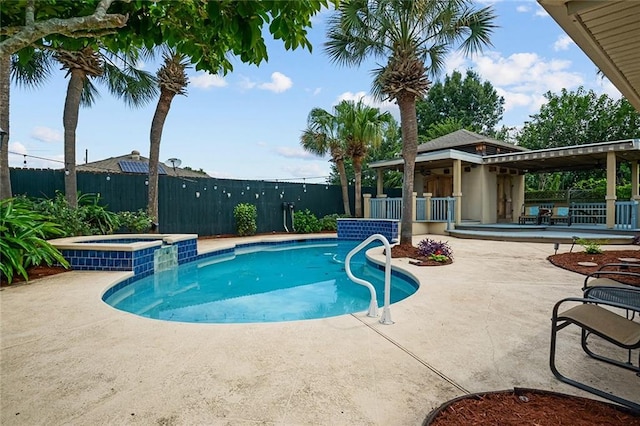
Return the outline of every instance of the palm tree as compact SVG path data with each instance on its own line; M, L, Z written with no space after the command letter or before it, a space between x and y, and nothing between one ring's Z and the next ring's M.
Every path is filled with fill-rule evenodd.
M3 57L0 63L0 92L2 96L0 100L0 126L7 134L0 148L0 199L11 198L12 194L10 179L10 173L8 160L9 116L10 83L11 79L20 86L29 87L37 87L43 84L51 74L53 69L50 52L38 50L32 50L30 57L27 62L19 61L17 55Z
M386 59L386 65L374 71L373 93L377 98L395 100L400 110L404 165L402 223L400 245L412 245L412 197L418 136L415 99L424 97L430 85L427 75L437 76L443 69L446 54L457 44L465 55L476 52L491 43L489 37L493 31L495 16L491 7L474 10L469 0L344 0L336 13L329 20L325 49L332 61L342 65L358 66L369 57Z
M158 71L157 76L158 83L160 90L160 95L153 118L150 133L149 175L148 198L148 212L154 221L158 222L158 177L159 155L161 139L164 124L170 108L173 98L177 95L186 95L186 88L189 82L186 72L188 62L186 57L173 51L166 51L163 55L164 63ZM155 231L159 231L156 226Z
M360 99L357 104L352 101L343 101L336 106L343 127L341 132L346 143L346 154L352 161L355 178L355 217L362 217L362 165L369 149L379 147L384 137L387 126L393 125L395 121L390 113L386 112L381 114L379 109L365 105Z
M349 201L347 177L344 163L345 157L345 148L344 141L340 139L339 131L340 127L339 118L323 109L319 108L315 108L308 114L308 119L307 128L304 130L300 140L303 149L316 155L323 156L329 152L331 160L336 166L339 175L342 192L344 211L347 216L351 216L350 205Z
M156 95L155 81L152 75L147 72L137 69L133 66L141 51L133 50L126 52L122 67L114 64L115 55L109 52L103 52L97 51L90 47L86 47L78 51L70 51L62 49L57 49L54 55L56 60L62 64L62 70L67 69L67 76L71 76L68 85L63 115L64 133L65 179L65 197L69 204L73 208L77 207L76 146L76 131L78 122L80 105L92 106L98 96L98 92L91 79L102 82L112 94L124 100L127 105L137 107L147 103Z

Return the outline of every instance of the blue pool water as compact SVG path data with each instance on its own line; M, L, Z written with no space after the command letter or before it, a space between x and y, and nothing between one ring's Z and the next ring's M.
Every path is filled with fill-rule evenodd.
M105 292L105 302L118 309L154 319L183 322L220 323L275 322L329 317L368 310L370 298L369 289L348 280L344 268L344 260L347 254L358 242L338 240L318 242L309 241L275 245L240 247L233 252L219 255L181 265L175 269L154 274L132 283L114 292ZM355 276L370 281L376 288L379 307L383 305L384 271L366 261L363 251L380 244L375 242L352 258L351 270ZM410 277L393 272L391 283L391 303L398 302L417 291L417 285Z

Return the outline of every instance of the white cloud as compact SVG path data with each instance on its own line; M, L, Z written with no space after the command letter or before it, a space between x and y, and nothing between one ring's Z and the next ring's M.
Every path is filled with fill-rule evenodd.
M245 76L240 76L240 80L238 84L242 90L249 90L253 88L257 85L257 83L252 81L251 79Z
M197 88L206 89L213 87L224 87L228 85L228 84L224 78L218 75L214 75L204 72L203 72L191 77L190 76L190 81L193 86Z
M530 5L527 4L517 5L516 10L517 12L524 13L528 12L531 10Z
M535 16L538 17L542 17L544 18L549 17L548 13L541 7L543 6L538 5L536 9Z
M571 45L576 43L570 38L570 37L565 34L559 37L555 42L553 46L554 51L563 51L568 50Z
M64 140L63 133L57 130L45 127L38 126L33 129L30 135L33 138L42 142L52 143L61 142Z
M317 160L319 157L307 151L300 147L279 146L272 150L278 155L287 158L292 158L310 160Z
M600 88L602 92L610 97L615 100L619 100L622 96L619 90L610 82L608 78L604 77L603 78L597 77L597 82L596 80L595 86Z
M268 83L263 83L258 86L260 89L267 90L271 91L275 93L280 93L285 91L291 88L293 84L291 79L285 75L279 72L275 72L271 74L271 81Z
M40 168L61 169L64 163L64 155L60 154L52 156L47 156L49 159L40 158L36 158L29 156L29 152L25 145L19 142L11 142L8 147L9 153L9 166L12 167Z

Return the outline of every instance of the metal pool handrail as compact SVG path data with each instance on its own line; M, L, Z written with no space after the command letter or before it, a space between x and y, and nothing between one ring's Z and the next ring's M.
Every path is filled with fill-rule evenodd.
M348 278L352 281L368 288L371 295L371 299L367 316L376 318L378 311L376 291L373 285L367 281L356 277L352 274L350 264L351 259L355 254L374 240L380 240L383 244L385 248L386 259L385 264L385 278L383 314L379 322L387 325L395 323L391 320L390 307L390 289L391 267L391 248L388 240L382 234L373 234L363 241L348 253L345 260L345 268Z

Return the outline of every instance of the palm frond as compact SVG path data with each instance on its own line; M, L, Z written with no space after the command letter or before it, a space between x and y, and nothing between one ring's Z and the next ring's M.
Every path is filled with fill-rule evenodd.
M14 83L20 86L28 88L36 88L42 86L51 75L55 65L55 61L50 51L34 50L27 61L21 61L19 55L12 55L11 60L11 78Z

